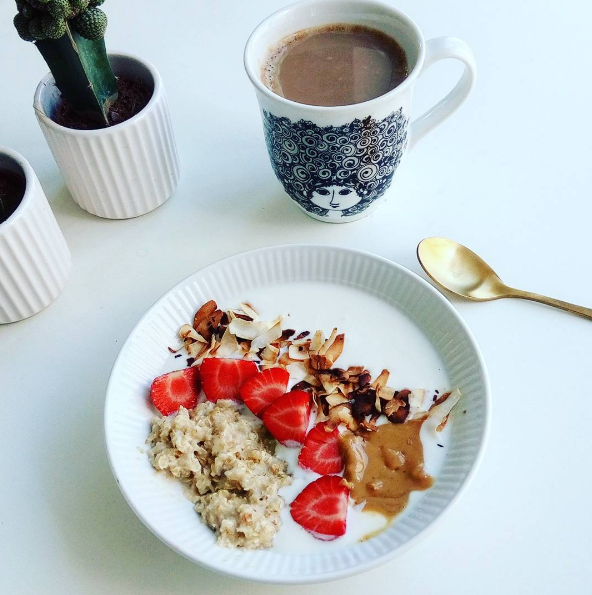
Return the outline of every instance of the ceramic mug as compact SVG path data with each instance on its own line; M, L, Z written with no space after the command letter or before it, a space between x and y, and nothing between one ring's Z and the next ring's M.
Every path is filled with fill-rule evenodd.
M450 37L441 37L425 41L417 25L404 13L382 3L363 0L306 0L277 11L266 19L254 30L246 45L244 59L246 71L255 89L262 115L265 139L274 172L288 194L309 216L325 222L342 223L358 220L374 210L390 185L404 153L427 133L445 120L465 101L475 83L476 69L473 53L464 41ZM289 100L274 93L263 84L261 75L269 50L285 37L304 29L337 23L363 25L379 30L392 37L403 47L407 58L409 75L401 84L385 94L369 101L351 105L330 107L306 105ZM435 62L449 58L460 60L464 65L463 75L451 92L423 115L410 123L410 112L414 88L418 78Z
M14 151L0 147L0 170L6 170L24 179L25 185L24 193L15 211L4 221L0 223L0 324L15 322L32 316L51 304L63 290L70 272L71 262L70 252L38 179L34 171L26 159Z

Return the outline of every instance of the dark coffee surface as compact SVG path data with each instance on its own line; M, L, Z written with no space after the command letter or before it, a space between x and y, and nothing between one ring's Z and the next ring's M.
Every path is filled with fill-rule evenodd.
M8 171L0 169L0 223L6 221L14 212L19 205L24 195L25 189L25 181L23 177Z
M263 82L276 94L300 103L322 106L335 106L355 104L373 99L386 93L400 84L407 76L407 61L404 51L396 41L382 32L367 27L350 25L331 25L302 31L285 39L271 50L269 59L263 71Z

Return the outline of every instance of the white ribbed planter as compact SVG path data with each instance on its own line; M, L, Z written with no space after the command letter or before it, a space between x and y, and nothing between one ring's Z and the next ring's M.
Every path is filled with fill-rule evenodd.
M0 147L0 169L11 171L25 178L26 186L24 196L16 210L8 219L0 224L0 323L10 323L32 316L46 307L56 299L65 286L71 266L71 259L68 247L37 177L29 163L18 153Z
M162 80L156 69L150 64L131 55L111 54L110 61L116 75L140 79L152 90L152 96L147 106L139 113L127 121L109 128L97 130L75 130L58 125L51 119L61 97L52 75L48 74L40 83L35 94L34 106L41 128L73 198L86 211L104 218L121 219L136 217L152 211L165 202L173 193L179 181L179 161Z

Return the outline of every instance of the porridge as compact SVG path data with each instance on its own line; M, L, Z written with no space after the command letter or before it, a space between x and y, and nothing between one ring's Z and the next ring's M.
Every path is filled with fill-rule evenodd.
M257 418L241 413L235 403L223 399L215 403L206 401L189 411L182 406L174 417L154 417L151 424L149 457L155 469L166 472L187 484L189 495L204 522L216 532L219 545L242 547L252 549L269 547L280 525L279 514L284 503L277 490L291 482L286 463L273 455L275 443Z

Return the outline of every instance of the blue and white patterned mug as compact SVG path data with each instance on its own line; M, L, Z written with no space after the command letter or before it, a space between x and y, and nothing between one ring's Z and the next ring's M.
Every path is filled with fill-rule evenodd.
M405 14L385 4L364 0L305 0L276 12L261 23L251 35L246 45L244 58L246 71L255 89L262 114L265 138L273 169L288 195L311 217L325 222L342 223L360 219L374 210L390 185L404 153L422 137L454 112L466 99L474 84L476 73L474 57L469 47L461 40L449 37L436 38L426 42L416 24ZM396 39L406 52L409 74L401 84L385 94L369 101L351 105L330 107L306 105L289 100L274 93L262 83L262 73L270 49L284 38L301 30L336 23L363 25L377 29ZM463 62L465 67L462 76L452 91L431 109L411 123L409 114L414 87L417 80L433 62L452 57Z

